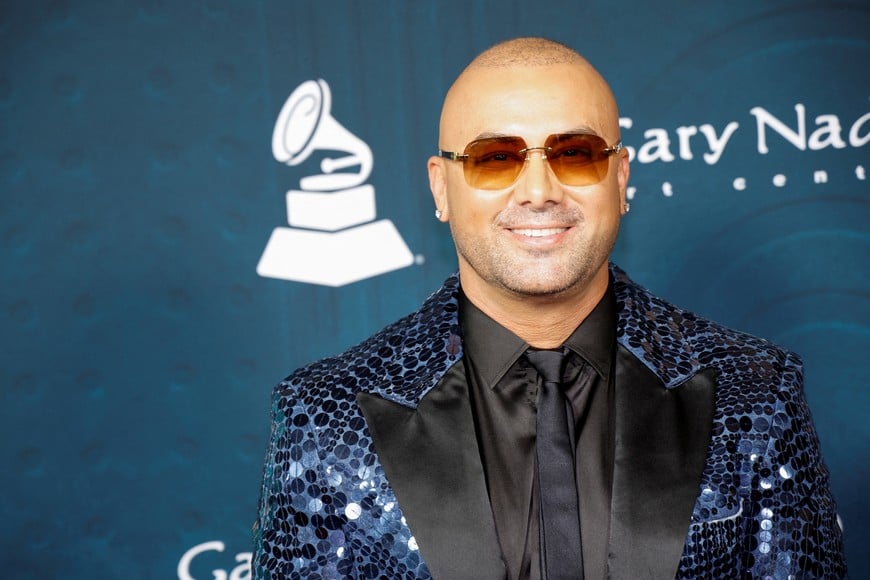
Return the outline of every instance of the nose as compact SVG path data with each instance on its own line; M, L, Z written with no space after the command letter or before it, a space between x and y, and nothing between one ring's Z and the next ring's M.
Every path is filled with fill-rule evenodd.
M563 195L562 189L548 164L545 147L527 149L524 169L514 189L514 198L517 204L535 207L544 207L551 203L556 204L561 202Z

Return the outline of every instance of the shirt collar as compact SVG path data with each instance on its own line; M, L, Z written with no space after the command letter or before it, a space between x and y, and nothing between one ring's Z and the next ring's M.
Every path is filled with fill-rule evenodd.
M465 353L471 360L488 387L493 389L505 374L529 347L523 340L484 313L467 298L460 288L459 299L459 321L462 331ZM592 311L567 339L564 345L589 363L604 380L608 380L616 337L616 301L612 284L608 284L605 294Z
M593 367L602 379L608 381L616 342L617 312L616 299L612 284L608 284L605 294L596 306L565 342L566 346L582 358Z

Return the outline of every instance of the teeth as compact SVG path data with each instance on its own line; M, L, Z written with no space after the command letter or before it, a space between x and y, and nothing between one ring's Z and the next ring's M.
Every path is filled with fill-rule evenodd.
M530 237L541 237L553 235L561 233L567 230L567 228L547 228L543 229L513 229L513 234L514 233Z

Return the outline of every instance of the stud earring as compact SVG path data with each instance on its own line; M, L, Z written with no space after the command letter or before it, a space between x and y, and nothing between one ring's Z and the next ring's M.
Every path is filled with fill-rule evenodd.
M442 217L442 212L440 209L436 209L435 212L435 217L440 220Z
M630 209L630 203L625 202L623 207L624 211L624 215L625 214L629 213Z

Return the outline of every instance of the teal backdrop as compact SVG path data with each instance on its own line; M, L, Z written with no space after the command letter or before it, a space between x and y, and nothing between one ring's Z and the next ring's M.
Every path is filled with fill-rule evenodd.
M685 308L796 350L805 358L806 387L846 534L847 555L853 578L868 578L870 426L867 382L870 369L870 187L870 3L777 1L683 2L380 0L356 1L15 1L0 7L0 337L0 508L3 518L0 551L3 578L245 578L269 421L269 390L295 367L346 348L417 306L456 266L448 229L435 219L424 165L435 149L440 102L450 83L472 56L500 39L539 34L565 42L587 56L609 79L620 104L624 142L633 149L631 213L624 220L614 259L640 283ZM348 230L363 235L376 220L397 232L386 245L346 244L332 254L355 250L364 276L340 285L258 275L257 266L274 230L313 237L284 244L286 263L312 255L315 270L328 261L323 253ZM358 174L374 194L376 213L330 232L341 192L301 188L300 180L319 173L331 147L354 155L339 173ZM285 133L294 156L312 133L319 147L296 165L281 163L273 155L273 131L286 100L302 83L323 78L331 93L331 110L323 109L323 93L308 98ZM324 203L307 228L293 224L285 194L292 189ZM373 275L374 263L404 243L403 257ZM359 167L365 149L346 135L368 145L373 163L367 176ZM330 118L347 133L327 131Z

